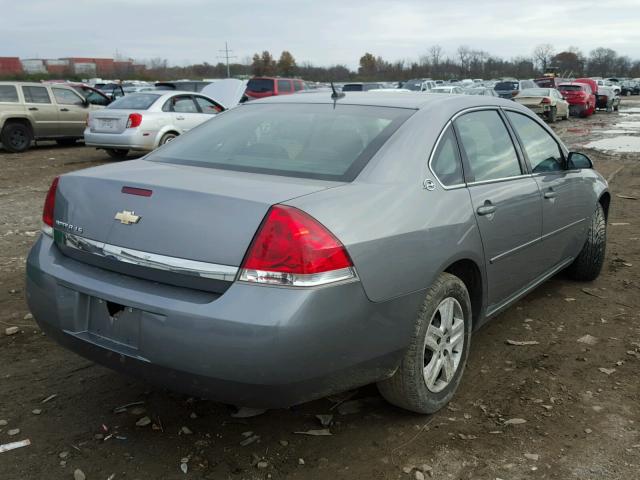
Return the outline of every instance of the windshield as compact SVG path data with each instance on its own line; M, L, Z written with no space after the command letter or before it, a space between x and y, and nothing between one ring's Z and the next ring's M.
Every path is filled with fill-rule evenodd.
M255 92L268 92L273 91L274 87L274 81L271 79L251 79L248 83L246 89Z
M107 106L108 109L125 109L146 110L161 96L157 94L130 94L122 97Z
M494 89L497 90L514 90L518 89L518 82L499 82L495 85Z
M247 172L342 181L352 181L391 134L415 111L410 109L364 106L323 104L247 104L220 115L149 155L148 160Z
M405 88L414 91L421 91L422 85L422 80L408 80L403 84L402 88Z
M549 89L541 88L528 88L530 89L525 89L521 91L518 95L519 97L530 96L538 97L539 96L548 96L550 95L550 91Z

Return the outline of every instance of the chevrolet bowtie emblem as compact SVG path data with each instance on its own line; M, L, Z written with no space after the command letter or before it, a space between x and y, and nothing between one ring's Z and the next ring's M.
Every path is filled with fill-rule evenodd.
M138 223L141 217L137 215L132 211L127 211L125 210L121 212L117 212L115 216L115 220L119 220L123 224L127 225L134 224Z

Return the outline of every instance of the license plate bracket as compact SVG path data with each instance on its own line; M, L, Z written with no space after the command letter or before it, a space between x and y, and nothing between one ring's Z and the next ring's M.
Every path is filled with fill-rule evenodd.
M123 345L136 349L139 347L140 335L141 317L142 311L112 302L97 298L91 296L89 308L89 314L88 331L92 334Z

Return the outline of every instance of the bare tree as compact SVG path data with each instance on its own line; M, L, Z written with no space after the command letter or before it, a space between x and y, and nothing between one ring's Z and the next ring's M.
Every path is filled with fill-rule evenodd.
M555 53L553 45L549 44L540 44L534 48L533 53L533 57L535 62L537 62L541 69L542 73L546 73L547 68L550 64L553 57Z
M429 56L431 65L435 68L437 68L440 63L443 53L443 48L439 45L435 45L431 46L428 51Z

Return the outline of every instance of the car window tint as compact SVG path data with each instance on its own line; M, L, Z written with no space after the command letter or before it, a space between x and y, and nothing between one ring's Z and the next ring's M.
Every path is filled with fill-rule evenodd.
M561 171L564 169L564 160L559 146L553 138L543 127L533 120L522 114L514 112L507 112L507 115L513 127L517 133L521 141L534 173Z
M433 171L443 185L448 186L456 185L464 183L462 167L457 142L454 134L452 128L448 128L444 135L441 138L431 163L431 167Z
M465 114L455 121L460 134L460 140L471 169L470 176L474 181L481 181L492 180L520 175L521 171L516 151L508 132L497 111L478 111Z
M131 94L120 98L107 106L108 109L123 109L146 110L161 96L156 94Z
M70 90L66 89L56 88L52 88L53 93L57 103L65 105L82 105L83 101L79 95Z
M202 113L215 115L223 109L217 105L210 100L203 97L196 96L195 99L202 112Z
M0 85L0 102L18 102L18 96L16 87L12 85Z
M52 102L47 91L46 87L24 86L22 88L26 103L42 103L47 104Z
M300 177L351 181L387 139L414 111L409 109L327 104L258 104L232 109L191 131L189 135L176 139L152 155L152 160L181 164L186 164L230 170Z
M195 104L190 96L180 96L178 97L173 97L170 101L173 107L173 111L177 113L199 113Z
M289 80L279 80L277 81L278 87L278 92L281 93L287 92L291 92L291 84Z

